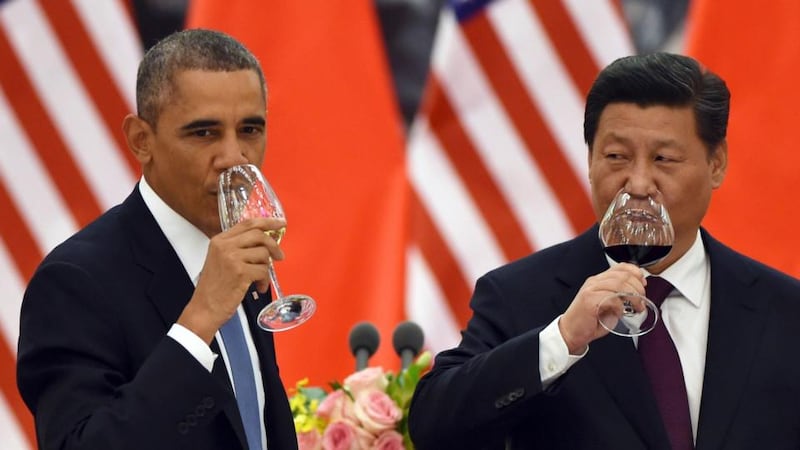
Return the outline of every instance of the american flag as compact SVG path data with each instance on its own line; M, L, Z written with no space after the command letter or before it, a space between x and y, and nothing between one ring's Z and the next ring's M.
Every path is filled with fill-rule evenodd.
M468 300L475 280L492 268L571 237L595 222L589 199L587 149L582 137L584 99L599 69L619 57L635 52L618 3L612 0L451 0L441 18L434 48L431 72L422 110L409 135L409 178L413 187L411 243L407 257L406 313L426 330L426 343L435 351L454 346L469 317Z
M134 109L135 76L142 49L128 6L123 0L0 0L0 212L0 373L0 447L7 449L36 448L32 420L17 393L14 368L19 325L19 310L25 285L42 257L57 244L104 211L124 199L139 176L138 164L127 150L120 128L121 118Z
M617 57L633 52L618 4L612 0L532 0L452 1L444 10L437 35L425 105L409 136L408 175L412 185L412 241L407 254L407 315L422 325L430 348L436 351L456 344L469 314L467 302L475 279L493 267L574 235L594 221L588 199L585 146L582 140L583 99L597 70ZM0 448L17 449L35 448L32 419L17 394L14 369L20 305L25 285L43 255L79 228L126 197L139 175L138 165L127 150L120 129L121 118L134 109L135 71L143 50L125 0L0 0L0 287Z

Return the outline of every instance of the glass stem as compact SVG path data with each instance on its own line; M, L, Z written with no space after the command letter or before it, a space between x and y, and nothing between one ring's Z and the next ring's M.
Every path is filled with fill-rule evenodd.
M268 266L269 275L274 292L276 300L282 299L283 295L280 287L274 267L272 259L270 257L269 261Z

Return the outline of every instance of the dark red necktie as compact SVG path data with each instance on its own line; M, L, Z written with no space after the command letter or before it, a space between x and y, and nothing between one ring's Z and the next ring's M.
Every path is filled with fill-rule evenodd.
M663 321L659 318L658 322L652 331L638 338L638 350L657 401L658 407L673 450L694 449L688 402L683 373L678 353ZM659 277L651 276L647 278L646 296L656 304L659 308L669 293L673 290L673 286L667 281Z

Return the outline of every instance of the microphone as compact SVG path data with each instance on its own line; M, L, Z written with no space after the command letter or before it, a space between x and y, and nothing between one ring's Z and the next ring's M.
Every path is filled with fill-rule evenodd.
M351 330L349 336L349 343L350 349L356 360L356 371L359 371L367 367L368 359L374 354L378 347L380 342L380 338L377 328L372 324L368 322L359 322Z
M411 321L406 321L399 324L395 329L393 335L393 345L396 352L401 360L401 368L406 369L422 348L424 343L424 335L422 329L415 323Z

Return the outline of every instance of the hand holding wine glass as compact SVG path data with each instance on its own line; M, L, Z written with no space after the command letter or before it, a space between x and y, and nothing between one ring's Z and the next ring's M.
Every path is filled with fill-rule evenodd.
M617 262L628 262L643 267L648 267L660 261L668 255L674 242L674 232L671 221L663 202L662 194L658 191L648 196L636 196L622 189L617 194L607 210L600 224L599 235L607 255ZM619 292L604 299L598 306L598 320L601 325L612 333L622 336L639 336L652 330L658 319L659 313L658 307L646 297L636 293Z
M220 220L223 231L227 230L243 220L258 217L285 219L284 211L275 193L258 168L250 163L229 168L220 175L218 201ZM271 259L268 266L270 280L276 299L265 307L258 315L257 324L266 331L283 331L296 327L310 318L316 310L316 303L310 296L299 294L283 296ZM285 233L286 227L276 230L264 231L279 244Z

